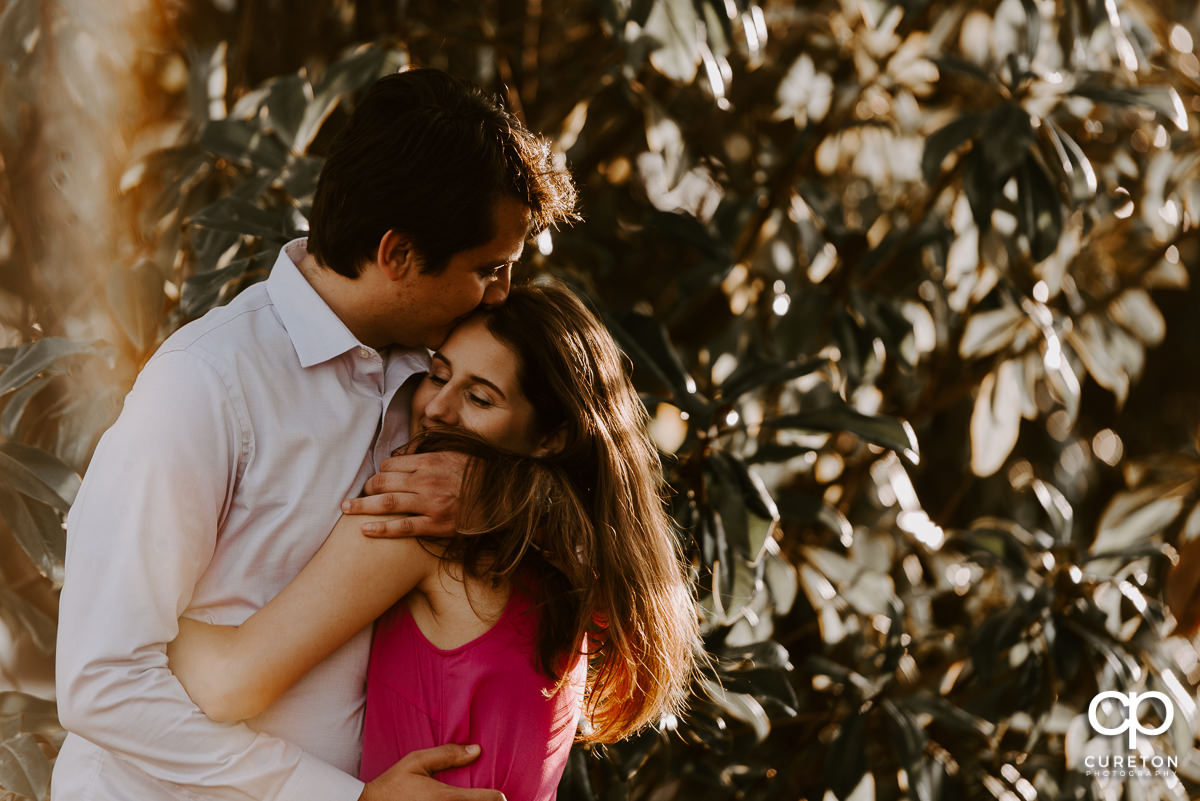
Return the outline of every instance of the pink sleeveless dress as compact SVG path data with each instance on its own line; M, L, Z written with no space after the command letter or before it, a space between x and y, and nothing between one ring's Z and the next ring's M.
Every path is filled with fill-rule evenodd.
M403 599L376 623L368 673L361 778L369 782L411 751L449 743L481 745L481 756L468 766L438 773L434 778L455 786L499 789L509 801L553 801L574 737L586 678L586 659L582 655L572 667L570 682L554 694L555 683L538 670L534 659L538 615L525 595L513 591L499 621L481 636L455 649L440 649L428 641L415 622Z

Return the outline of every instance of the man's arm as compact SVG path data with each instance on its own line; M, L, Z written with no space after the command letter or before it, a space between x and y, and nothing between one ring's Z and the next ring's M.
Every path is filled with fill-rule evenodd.
M127 399L119 420L101 441L69 518L66 581L61 598L57 674L60 717L65 727L160 781L208 788L212 798L315 801L357 800L364 784L280 739L257 733L245 726L213 723L192 703L167 667L165 643L174 638L178 621L214 551L220 519L231 498L244 431L235 404L214 368L189 353L175 352L159 356L148 365Z

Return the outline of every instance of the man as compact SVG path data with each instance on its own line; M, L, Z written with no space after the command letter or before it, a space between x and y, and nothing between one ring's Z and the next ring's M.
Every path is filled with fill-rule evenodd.
M386 77L372 87L333 146L314 199L310 238L287 244L267 280L170 336L141 373L120 417L99 445L68 521L67 580L62 594L57 673L60 717L69 732L51 782L55 801L167 801L171 799L494 801L496 791L451 789L428 777L434 771L469 762L478 753L462 743L412 755L368 786L352 777L357 771L369 629L359 634L248 725L219 725L203 716L170 672L164 652L182 615L220 624L238 624L282 589L317 550L338 515L340 503L370 482L374 497L354 499L348 510L410 514L389 525L391 534L450 534L461 467L449 455L386 458L407 436L412 382L454 325L479 306L504 302L513 264L531 230L573 217L574 191L566 171L552 167L546 146L485 95L437 71L419 70Z

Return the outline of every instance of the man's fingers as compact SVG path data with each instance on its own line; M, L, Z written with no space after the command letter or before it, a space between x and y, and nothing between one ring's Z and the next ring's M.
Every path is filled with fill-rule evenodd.
M420 502L413 493L404 493L388 492L383 494L349 499L343 502L342 510L344 514L388 515L412 513Z
M469 764L479 756L480 750L479 745L465 745L449 744L427 749L411 752L397 763L404 771L429 775L444 770Z
M376 521L365 524L362 528L362 533L368 537L381 538L387 538L421 536L421 526L416 522L427 519L417 516L391 518L386 521Z

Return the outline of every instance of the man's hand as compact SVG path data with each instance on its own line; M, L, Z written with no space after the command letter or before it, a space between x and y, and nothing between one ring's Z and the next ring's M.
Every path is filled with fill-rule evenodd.
M444 745L410 753L366 786L358 801L505 801L505 797L500 791L482 788L472 789L452 787L430 777L435 772L468 764L478 756L480 751L479 746Z
M369 479L364 488L368 496L344 501L341 511L346 514L397 515L389 521L368 523L363 526L363 533L368 536L383 537L421 536L448 537L455 533L459 507L459 494L467 457L460 453L444 451L418 454L393 455L380 465L380 472Z

